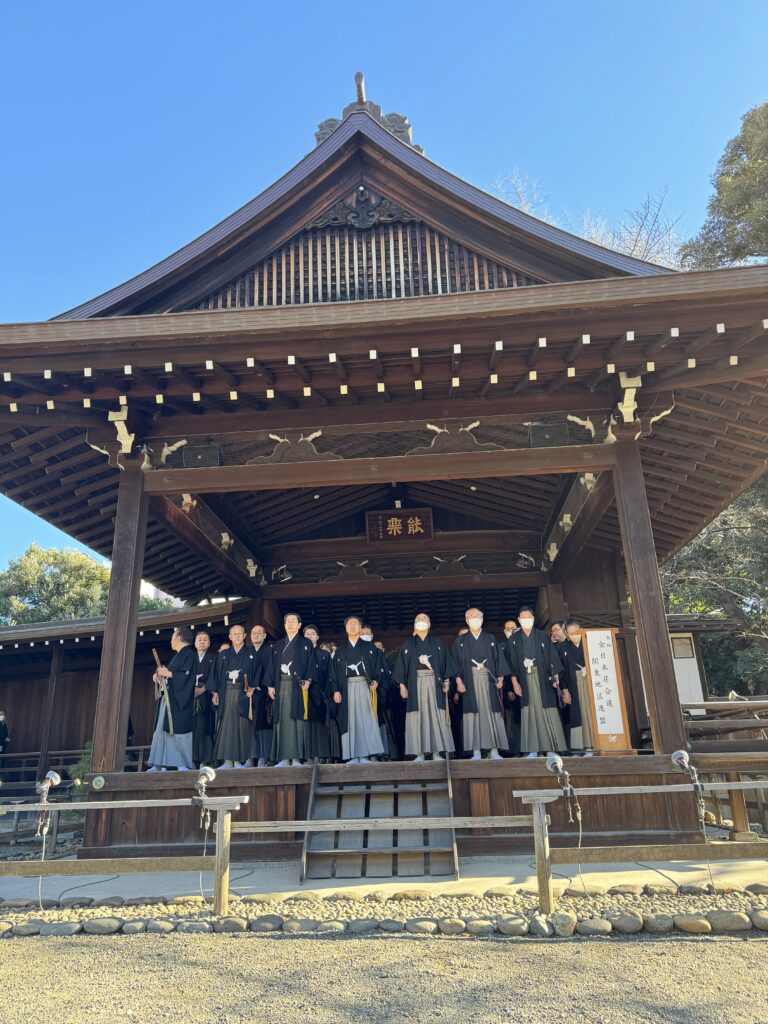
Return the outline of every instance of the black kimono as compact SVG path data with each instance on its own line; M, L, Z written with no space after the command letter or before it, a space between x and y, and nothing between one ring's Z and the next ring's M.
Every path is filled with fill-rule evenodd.
M423 641L418 635L414 636L400 648L393 672L393 680L399 686L404 684L408 691L406 706L406 712L419 711L417 679L417 671L426 667L419 660L421 656L426 656L435 675L436 698L439 708L444 711L446 706L446 695L443 691L443 683L459 673L451 653L439 638L427 634Z
M202 764L209 764L213 758L213 754L216 726L216 709L212 706L211 692L206 688L201 695L194 697L193 751L193 759L198 766ZM215 657L209 648L202 656L195 650L196 659L195 674L195 688L205 686L214 665Z
M269 697L267 690L272 684L272 648L265 643L259 648L254 647L250 650L260 660L262 672L261 679L255 687L249 681L249 688L253 687L254 691L250 700L243 691L240 698L240 715L251 722L253 728L257 733L272 729L273 702Z
M594 742L589 687L585 670L585 654L584 643L576 644L568 639L557 646L558 653L564 669L561 679L561 688L568 689L571 699L571 704L566 706L569 716L569 749L592 749Z
M341 703L336 705L338 723L341 734L349 732L348 668L349 664L359 665L361 676L365 677L370 685L374 681L379 684L376 692L377 724L382 725L382 704L386 703L388 692L389 671L382 654L371 642L359 639L353 646L347 640L339 645L330 665L329 678L331 693L341 693L342 699Z
M219 698L217 709L218 727L214 753L216 759L243 765L257 755L255 737L249 722L241 718L241 701L245 686L258 687L262 685L263 677L262 662L252 648L244 645L237 651L233 646L226 650L219 652L206 687L217 693Z
M193 733L195 675L197 660L197 653L192 645L187 645L174 654L167 667L173 674L165 680L172 721L172 729L165 700L161 698L159 702L158 713L163 719L163 730L168 733L172 731L174 735Z
M272 680L270 684L275 690L275 700L273 712L273 720L276 727L279 723L287 702L281 699L282 687L288 682L281 670L283 664L289 665L290 685L290 717L295 720L305 720L304 697L301 682L307 680L311 681L309 692L310 717L313 713L311 709L323 700L318 682L318 666L314 648L311 641L297 634L292 640L285 636L274 643L271 649L271 662Z
M405 754L421 759L429 753L436 759L455 751L446 691L450 678L456 674L456 667L446 646L436 637L427 634L424 638L416 635L404 644L399 653L393 674L395 682L407 688L405 735Z
M552 678L563 672L563 665L559 657L556 646L551 641L547 633L534 627L527 637L523 630L516 631L506 642L506 653L512 675L516 678L523 691L522 708L528 707L530 700L528 682L529 673L525 663L526 659L534 661L537 674L543 708L558 708L559 704L557 691L552 685Z
M565 752L568 747L560 711L559 689L553 686L553 680L564 670L555 646L546 632L533 628L528 635L522 630L515 633L507 640L506 651L512 674L517 680L522 690L521 735L521 751L533 754L551 751Z
M477 696L475 692L472 669L484 661L489 674L489 696L492 709L502 711L496 683L498 678L509 674L510 670L502 648L493 636L482 630L476 639L471 632L457 638L453 645L452 652L453 660L456 667L456 675L460 677L466 689L462 702L464 715L478 713Z

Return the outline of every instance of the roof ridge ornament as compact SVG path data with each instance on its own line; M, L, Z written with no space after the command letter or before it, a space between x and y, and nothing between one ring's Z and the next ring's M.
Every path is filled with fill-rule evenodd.
M387 114L382 114L381 106L366 99L365 85L363 73L358 71L355 75L355 83L356 97L354 102L349 104L343 109L341 118L329 118L320 123L315 133L316 142L318 145L327 139L346 118L355 112L365 112L402 142L419 152L423 153L423 148L412 143L412 127L409 123L407 116L394 112Z

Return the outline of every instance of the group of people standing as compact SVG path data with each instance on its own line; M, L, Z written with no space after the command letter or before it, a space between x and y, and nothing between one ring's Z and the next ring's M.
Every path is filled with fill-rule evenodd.
M173 658L155 671L157 703L149 771L186 770L205 763L224 768L297 766L309 762L369 763L381 759L444 760L447 756L499 759L504 755L534 757L551 751L590 753L592 743L581 626L574 620L553 626L551 635L535 627L533 608L522 607L517 619L505 623L503 641L485 630L482 611L468 608L463 627L450 648L432 632L428 614L416 614L412 636L392 655L386 655L381 644L374 642L372 629L354 615L345 619L345 639L338 645L320 642L318 629L291 612L284 617L284 636L270 643L263 625L253 626L248 645L244 626L232 625L227 642L214 654L209 632L178 627L172 635Z

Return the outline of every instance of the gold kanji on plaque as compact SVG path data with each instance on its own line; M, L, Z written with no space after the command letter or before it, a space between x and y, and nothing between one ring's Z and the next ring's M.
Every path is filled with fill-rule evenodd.
M417 516L410 516L407 521L408 531L408 535L420 534L424 534L421 518Z
M402 534L403 526L402 518L392 517L387 520L387 534L390 536L397 536Z

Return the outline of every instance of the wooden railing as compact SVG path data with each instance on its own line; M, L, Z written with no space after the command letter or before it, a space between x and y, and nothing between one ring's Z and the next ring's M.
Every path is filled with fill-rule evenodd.
M768 841L707 841L704 837L701 842L669 845L633 845L602 847L554 848L550 846L546 805L567 797L562 789L512 791L513 795L532 808L534 823L534 840L540 912L553 913L552 864L592 864L658 861L683 862L722 860L768 859ZM692 785L687 783L666 785L572 788L573 796L579 800L595 796L615 796L657 793L694 793ZM768 790L768 781L752 781L702 782L701 787L704 793L725 792L734 793L748 789Z
M34 784L40 776L40 751L28 751L26 752L11 752L0 755L0 784L5 795L15 792L29 794L34 793ZM85 756L85 749L50 751L46 763L46 770L54 770L63 776L68 769L82 761ZM124 771L143 771L146 764L146 758L150 748L148 744L127 747L124 765Z
M214 915L228 914L231 823L231 814L249 801L247 794L233 797L194 797L186 799L157 799L104 801L92 800L87 803L38 803L25 805L24 810L42 812L53 816L68 810L109 811L145 808L199 808L202 812L216 812L215 835L215 850L213 856L194 856L131 858L102 858L78 860L30 861L14 861L0 862L0 877L74 876L169 871L199 871L212 870L214 874ZM0 815L18 812L19 804L0 804Z

